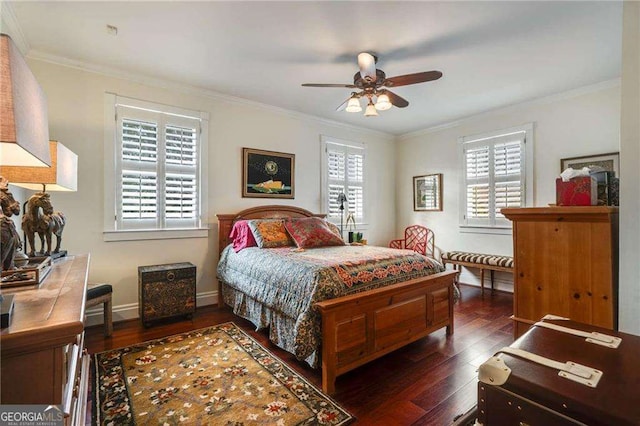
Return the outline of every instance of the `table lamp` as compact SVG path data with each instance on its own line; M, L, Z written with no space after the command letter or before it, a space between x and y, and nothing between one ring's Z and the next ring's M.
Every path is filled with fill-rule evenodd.
M0 165L17 166L35 166L46 167L51 164L50 153L47 144L49 139L47 105L45 95L16 45L8 35L0 33ZM16 202L8 189L8 180L2 177L0 172L0 198L3 204L0 210L0 228L1 232L0 243L0 271L14 268L13 258L17 249L21 244L13 221L4 211L10 215L15 213L11 206ZM0 295L0 303L1 307L0 324L2 328L9 326L13 305L13 295Z
M48 122L46 98L42 90L17 47L8 35L0 33L0 165L15 166L47 167L51 164L50 151L48 145ZM14 269L13 258L16 250L21 244L19 240L15 241L15 226L10 218L13 213L11 205L15 202L8 188L7 177L4 177L0 195L3 204L0 213L0 223L2 232L0 269Z
M342 192L338 195L337 202L341 204L340 205L339 209L340 209L340 235L344 240L343 234L343 230L344 210L344 203L348 201L346 195Z
M50 194L45 191L77 191L77 180L78 158L76 154L57 141L49 141L49 147L52 166L47 168L36 167L0 166L0 174L9 180L13 185L33 190L42 190L32 195L26 203L23 211L22 226L25 237L25 252L31 257L38 255L50 255L54 258L64 256L67 251L60 251L62 232L66 223L64 215L60 212L54 212L50 199ZM36 232L39 236L41 241L41 247L40 254L36 252L34 241ZM56 235L56 246L52 251L51 242L52 235ZM29 249L27 253L27 245Z

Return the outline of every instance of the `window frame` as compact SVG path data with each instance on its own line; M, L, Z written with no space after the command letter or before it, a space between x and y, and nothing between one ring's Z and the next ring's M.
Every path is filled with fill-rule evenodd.
M208 199L208 141L209 113L181 108L173 106L121 96L113 93L105 93L104 102L104 156L105 160L104 181L104 212L103 235L104 241L119 241L182 238L195 238L208 237ZM119 210L118 200L121 199L122 189L119 179L122 171L122 144L119 138L118 124L123 120L118 117L118 106L124 106L128 109L137 110L133 119L146 116L163 117L158 123L158 127L196 120L200 121L196 158L197 163L196 176L198 188L196 192L198 208L192 226L162 228L164 219L170 224L173 219L161 218L161 214L152 228L142 227L138 229L134 226L123 228L118 214ZM165 174L172 174L163 162L160 168L163 172L158 176L159 180L166 178ZM161 210L163 204L160 200L157 208ZM159 192L164 185L159 186ZM161 141L160 146L165 144ZM171 116L169 120L164 119Z
M364 143L352 141L321 135L321 186L320 190L321 196L321 211L326 212L326 220L338 225L340 224L340 217L329 217L329 201L328 197L329 191L328 187L329 183L328 170L328 149L329 145L333 145L344 146L346 151L353 149L361 150L363 155L363 179L362 183L363 203L363 215L360 221L356 221L355 229L359 231L368 229L368 213L369 199L367 189L368 172L367 169L367 145ZM348 208L345 208L343 227L346 232L347 229L346 221L348 213Z
M486 223L469 223L466 217L467 211L467 185L465 148L474 143L489 139L497 139L515 133L524 133L523 149L521 154L523 158L522 162L524 170L521 170L522 192L524 199L521 207L533 206L534 196L534 178L533 165L534 143L534 122L522 125L484 133L466 136L458 138L459 176L459 228L461 232L499 234L512 234L512 223L507 219L495 219L495 211L491 211ZM495 180L490 179L490 189L495 195ZM491 141L492 147L501 141ZM495 165L490 165L493 173Z

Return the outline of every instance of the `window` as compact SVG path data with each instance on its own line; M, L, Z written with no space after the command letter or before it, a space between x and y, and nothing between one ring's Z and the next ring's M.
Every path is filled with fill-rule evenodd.
M324 209L327 213L327 219L336 223L340 222L341 212L338 198L340 193L344 193L348 200L344 207L344 221L348 214L352 213L357 224L362 225L365 221L365 145L322 136L322 186L321 190Z
M503 208L524 207L532 202L532 183L533 124L487 134L460 138L462 179L460 224L464 228L480 230L493 229L510 231L511 223L499 212Z
M206 152L207 114L107 94L105 108L105 148L114 159L105 172L105 188L114 187L113 196L107 198L105 216L105 235L107 240L190 237L205 235L187 231L203 230L202 224L205 213L206 162L201 160Z

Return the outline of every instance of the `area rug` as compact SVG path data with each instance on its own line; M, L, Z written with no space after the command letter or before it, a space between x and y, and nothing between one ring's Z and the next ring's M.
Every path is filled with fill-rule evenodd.
M215 326L94 355L94 396L93 423L103 425L179 424L254 425L345 425L353 421L354 417L231 322Z

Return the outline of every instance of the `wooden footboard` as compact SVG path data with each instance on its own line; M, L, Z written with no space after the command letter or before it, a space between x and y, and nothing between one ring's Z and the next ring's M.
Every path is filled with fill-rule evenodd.
M329 394L335 393L335 378L342 374L421 338L443 327L447 327L447 335L453 334L453 287L456 271L449 271L358 294L333 299L317 303L322 315L322 390Z

